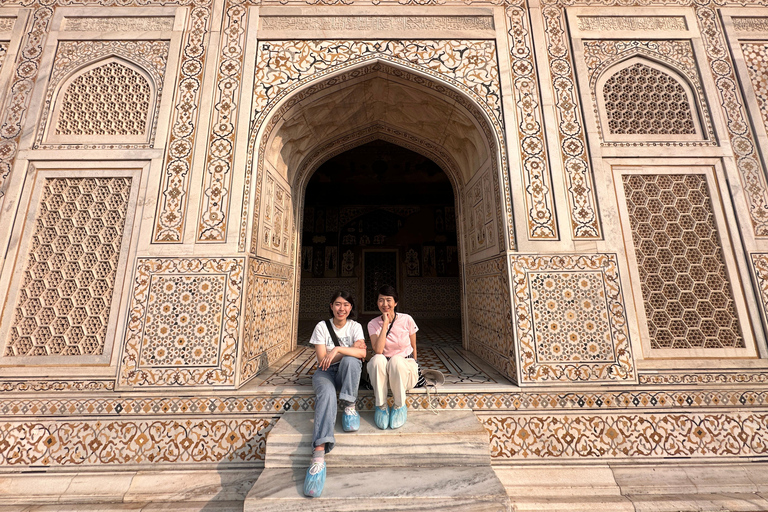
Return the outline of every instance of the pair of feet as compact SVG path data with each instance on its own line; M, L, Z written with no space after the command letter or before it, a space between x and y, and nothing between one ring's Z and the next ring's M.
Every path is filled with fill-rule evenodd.
M374 421L378 428L383 429L396 429L401 427L406 423L407 417L407 408L404 404L403 406L390 408L388 406L378 407L380 406L375 407Z
M313 459L311 464L306 473L304 485L304 494L308 497L319 497L322 493L326 477L326 467L324 457L315 457L313 453ZM360 417L355 408L354 404L344 407L344 412L342 418L342 427L345 432L354 432L359 430L360 422Z

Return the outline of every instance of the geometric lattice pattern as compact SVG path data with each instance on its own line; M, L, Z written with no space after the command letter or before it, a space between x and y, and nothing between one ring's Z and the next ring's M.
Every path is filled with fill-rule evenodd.
M542 362L581 361L612 361L614 357L607 310L598 306L605 303L605 292L601 276L595 272L581 272L543 273L531 272L529 275L534 323L545 332L538 338L537 353L538 360Z
M153 350L143 350L141 364L151 366L209 366L217 364L218 346L210 341L209 336L216 336L220 330L223 316L224 293L226 282L226 275L202 275L168 276L153 276L152 294L148 307L148 320L145 327L145 336L166 341L155 345Z
M140 258L137 263L136 274L119 376L120 384L130 386L234 386L244 277L243 258Z
M604 83L603 92L610 133L615 134L695 134L695 128L687 95L681 84L671 76L657 69L640 63L619 70Z
M292 329L292 313L295 309L296 305L293 299L293 268L287 265L283 265L260 259L250 258L248 262L248 285L246 301L245 324L240 362L240 384L244 383L286 354L290 350ZM322 299L327 311L330 294Z
M103 354L106 335L131 186L131 177L107 178L49 178L45 180L39 205L26 267L21 282L15 311L4 356L74 356Z
M616 254L594 254L590 255L524 255L510 256L513 288L513 315L516 328L519 355L521 383L617 382L635 379L635 366L631 351L623 298L621 291Z
M623 175L623 181L652 349L731 348L745 347L728 278L719 236L715 223L707 181L703 174L657 175Z
M474 306L467 308L468 345L471 350L513 382L517 380L515 363L514 344L510 315L511 311L505 260L503 256L467 266L466 294L468 303Z
M750 77L756 99L759 106L764 125L768 130L768 43L741 43L744 60Z
M56 135L143 135L146 130L146 125L153 96L153 92L147 79L138 72L117 62L112 62L90 70L77 77L68 87L65 93L56 130Z

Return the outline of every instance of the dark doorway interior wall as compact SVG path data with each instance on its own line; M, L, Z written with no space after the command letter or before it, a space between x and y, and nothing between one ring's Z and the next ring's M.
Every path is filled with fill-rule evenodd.
M394 281L401 295L399 309L419 319L451 319L456 323L460 318L460 278L454 195L449 179L435 163L419 154L379 139L329 159L315 172L307 186L304 207L301 258L300 322L315 322L328 316L328 297L336 288L348 288L358 298L358 310L365 321L375 314L375 289L384 281Z

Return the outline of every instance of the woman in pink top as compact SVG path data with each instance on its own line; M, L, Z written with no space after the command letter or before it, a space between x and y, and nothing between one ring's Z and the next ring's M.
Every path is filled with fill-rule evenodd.
M375 422L379 429L398 428L405 424L407 417L407 408L405 404L406 390L413 388L418 380L416 336L418 328L410 315L396 312L398 294L394 287L386 285L379 289L377 304L382 315L376 317L368 323L368 331L371 339L374 355L366 365L375 396ZM388 388L392 389L394 405L391 409L387 407Z

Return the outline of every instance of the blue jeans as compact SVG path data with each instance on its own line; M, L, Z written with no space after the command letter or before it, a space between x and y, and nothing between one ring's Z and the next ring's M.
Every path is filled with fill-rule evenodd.
M336 392L339 391L339 399L351 402L356 402L362 366L360 359L350 356L344 356L339 362L332 365L326 370L316 369L312 381L316 396L315 405L313 440L313 448L325 443L325 453L331 452L335 443L334 432L337 410L337 403Z

